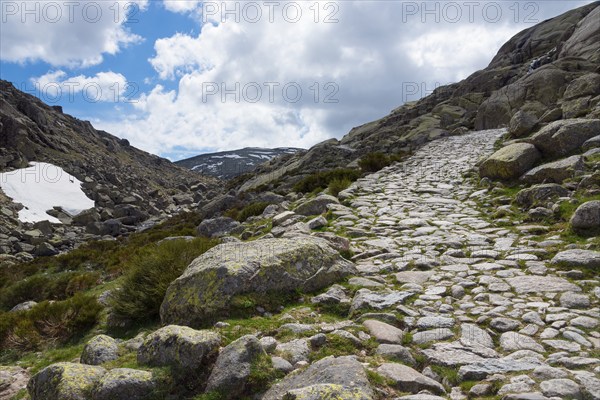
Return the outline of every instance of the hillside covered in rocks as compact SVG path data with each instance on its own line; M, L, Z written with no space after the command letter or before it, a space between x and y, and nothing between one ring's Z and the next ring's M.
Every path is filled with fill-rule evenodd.
M187 206L188 211L126 236L88 242L67 253L20 262L13 258L0 260L0 364L0 399L61 400L222 400L226 399L287 400L439 400L486 399L525 400L600 399L600 151L600 2L571 11L518 34L502 47L488 67L413 104L404 105L385 118L355 129L340 141L327 141L300 155L272 160L256 177L230 180L220 193Z
M59 226L42 223L38 226L24 225L16 215L22 207L0 192L0 254L19 255L27 259L29 254L45 255L53 254L55 249L64 250L72 247L78 236L83 241L91 239L95 236L110 235L116 236L135 229L137 225L152 218L162 219L194 203L210 198L209 191L216 188L215 180L178 167L166 160L134 148L127 142L105 132L94 129L89 122L79 120L63 113L60 107L50 107L33 96L19 91L10 82L0 81L0 172L6 173L26 167L33 161L45 162L59 167L83 183L82 188L86 195L94 202L95 208L75 218L61 209L53 210L52 215L65 223ZM38 176L28 176L32 181L46 179L39 170Z

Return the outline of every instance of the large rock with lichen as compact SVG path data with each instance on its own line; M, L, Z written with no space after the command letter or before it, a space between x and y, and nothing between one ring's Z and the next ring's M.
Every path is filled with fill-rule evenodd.
M575 155L564 159L544 164L530 170L520 178L523 181L531 184L550 183L561 183L566 180L574 177L583 173L584 167L583 157L579 155Z
M209 371L217 356L221 340L220 335L215 332L207 330L196 330L184 326L168 325L148 335L138 350L137 359L140 364L160 367L169 366L176 372L180 372L200 375Z
M352 356L344 356L342 357L328 357L315 362L306 369L298 373L288 375L284 379L273 386L265 393L263 400L293 399L298 400L313 400L331 398L347 400L351 399L364 400L372 400L374 396L363 365Z
M531 142L542 152L545 157L552 158L559 158L581 150L581 146L588 140L600 134L600 120L592 119L567 119L553 122L543 128L531 137Z
M156 398L157 385L151 372L131 369L127 368L117 368L110 371L103 376L94 391L94 395L93 400L150 400Z
M42 370L32 377L28 384L28 389L31 400L88 400L92 398L92 393L96 385L106 373L105 369L100 367L81 364L63 362L50 365Z
M578 207L570 220L570 224L573 231L580 234L594 234L600 231L600 201L595 200L586 202Z
M371 400L374 398L361 390L356 388L350 389L338 384L317 384L305 387L288 391L283 398L285 400L317 400L328 399L351 400Z
M191 326L205 325L212 320L225 315L231 310L237 296L249 295L266 297L289 296L297 291L310 292L325 288L349 275L357 273L354 264L344 259L323 240L307 236L290 239L270 239L241 243L225 243L213 248L192 262L185 272L169 286L160 310L162 322L166 324L179 324Z
M90 340L85 346L82 352L81 359L81 363L91 365L99 365L118 358L118 345L116 340L106 335L97 335Z
M520 176L531 168L541 157L540 153L533 145L526 143L513 143L499 150L483 161L479 168L480 177L487 177L493 179L508 180L516 178Z
M234 400L243 397L249 383L253 365L257 364L261 357L268 358L259 340L255 336L247 335L238 339L227 346L221 351L209 378L207 382L206 393L214 392L221 393L223 400L230 399Z

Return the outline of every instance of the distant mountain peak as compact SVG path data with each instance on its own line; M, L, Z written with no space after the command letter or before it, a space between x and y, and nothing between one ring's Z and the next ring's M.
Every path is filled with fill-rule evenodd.
M225 180L234 178L240 175L254 171L258 166L279 156L292 155L304 150L303 149L290 147L269 148L251 147L246 147L241 149L202 154L197 156L176 162L175 164L203 174Z

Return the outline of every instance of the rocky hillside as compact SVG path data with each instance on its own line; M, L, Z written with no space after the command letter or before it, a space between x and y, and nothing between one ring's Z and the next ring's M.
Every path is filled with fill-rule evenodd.
M96 130L89 122L79 120L63 113L59 106L50 107L34 97L17 90L10 82L0 81L0 173L25 167L32 161L49 163L60 167L83 183L83 190L95 203L96 209L74 220L60 210L54 210L54 215L65 221L81 226L83 230L74 228L75 236L88 234L98 235L123 233L151 217L163 218L181 208L203 200L210 190L215 187L214 180L176 166L169 161L147 153L133 147L125 140L118 139L106 132ZM0 193L0 221L0 253L52 253L52 245L35 250L39 244L54 240L54 244L63 247L64 232L60 235L63 239L53 237L54 228L47 226L43 230L22 224L17 217L18 206ZM112 221L108 227L104 221Z
M0 258L0 363L0 398L40 400L295 400L442 400L489 399L516 400L600 400L600 137L599 2L556 17L517 35L502 48L489 67L414 104L402 106L386 118L355 129L341 141L331 140L290 158L274 158L260 175L225 193L194 205L195 210L123 239L87 243L69 253L25 262ZM295 190L284 195L268 192L268 188ZM384 144L403 154L383 154Z
M367 153L378 151L389 152L410 151L428 141L445 136L462 133L470 129L488 129L508 126L512 115L520 109L527 110L546 121L576 117L582 114L599 115L598 99L585 93L586 85L564 92L572 81L590 73L597 73L600 63L600 27L598 23L600 16L599 2L595 2L541 23L519 33L502 47L487 68L476 72L461 82L438 88L430 95L418 101L405 104L383 118L352 129L342 140L331 139L313 147L305 154L300 154L282 163L263 168L262 173L241 185L241 191L272 184L288 187L303 176L320 170L348 166Z
M256 167L277 157L282 156L292 155L303 150L298 148L245 148L236 150L203 154L176 162L175 164L192 170L208 176L212 176L219 179L226 180L254 171Z

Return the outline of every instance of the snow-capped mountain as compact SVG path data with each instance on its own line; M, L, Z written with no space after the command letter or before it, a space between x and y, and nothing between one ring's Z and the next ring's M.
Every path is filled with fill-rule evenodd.
M286 147L282 148L254 148L250 147L236 150L203 154L176 162L180 166L196 171L202 174L211 176L226 180L252 171L259 165L269 161L276 157L283 155L292 155L304 149Z

